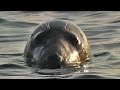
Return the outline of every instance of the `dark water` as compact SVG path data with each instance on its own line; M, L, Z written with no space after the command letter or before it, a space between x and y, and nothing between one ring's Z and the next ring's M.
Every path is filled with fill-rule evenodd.
M109 78L118 79L120 78L120 12L116 11L71 11L67 12L61 11L55 11L45 12L41 11L37 12L33 12L13 11L3 11L5 12L0 12L0 79L52 79L77 79L92 78L105 79ZM23 56L22 56L24 48L28 39L30 35L40 23L41 23L48 20L53 20L55 19L64 20L68 20L73 22L80 26L87 36L90 43L92 49L93 57L92 61L87 65L87 72L82 72L78 69L72 68L61 69L53 70L39 70L36 74L36 68L31 68L26 66Z

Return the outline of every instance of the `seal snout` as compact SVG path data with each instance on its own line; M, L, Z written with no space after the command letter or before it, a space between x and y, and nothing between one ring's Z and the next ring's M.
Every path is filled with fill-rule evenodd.
M61 68L61 64L60 60L61 62L59 55L55 54L50 54L52 55L48 55L46 58L44 65L39 65L42 67L40 68L45 68L54 69Z
M60 63L60 58L57 54L53 54L48 56L47 56L46 60L49 62L53 65L57 63Z

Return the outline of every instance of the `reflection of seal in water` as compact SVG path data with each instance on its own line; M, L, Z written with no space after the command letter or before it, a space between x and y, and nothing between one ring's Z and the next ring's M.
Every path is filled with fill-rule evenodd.
M76 25L72 23L63 21L49 21L51 22L44 23L39 26L33 33L28 41L24 51L24 56L27 61L27 64L30 66L36 65L37 67L42 68L46 68L53 69L70 66L78 66L83 62L85 62L89 60L91 56L90 51L90 47L89 45L86 37L82 30Z

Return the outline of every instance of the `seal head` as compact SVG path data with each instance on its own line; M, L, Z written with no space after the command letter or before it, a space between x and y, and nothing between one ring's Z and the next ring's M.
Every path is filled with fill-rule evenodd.
M40 68L44 68L55 69L63 67L74 66L80 66L81 63L86 62L91 58L90 46L89 46L87 38L82 30L76 25L70 22L62 21L52 21L41 24L35 31L34 31L27 43L24 52L24 57L26 58L27 62L28 65L31 66L35 65Z

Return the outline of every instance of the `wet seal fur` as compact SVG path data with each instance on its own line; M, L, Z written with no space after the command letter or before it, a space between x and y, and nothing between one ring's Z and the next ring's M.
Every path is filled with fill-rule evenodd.
M44 23L37 27L37 28L33 33L27 42L24 52L24 56L29 67L30 66L35 66L39 68L55 69L63 67L67 67L72 66L78 67L79 66L83 64L81 63L85 63L91 59L91 51L90 46L87 39L86 35L84 33L80 28L80 27L70 22L66 21L50 21L45 23Z

